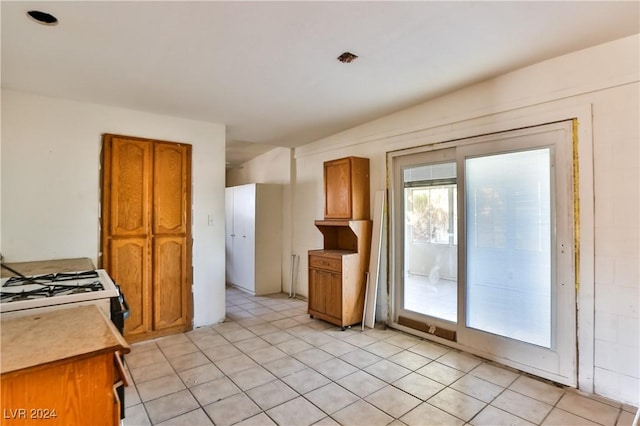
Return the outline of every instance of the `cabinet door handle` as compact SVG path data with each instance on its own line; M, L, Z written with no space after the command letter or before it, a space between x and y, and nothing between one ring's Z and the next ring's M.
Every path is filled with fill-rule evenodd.
M231 237L235 237L237 235L233 234L230 234Z

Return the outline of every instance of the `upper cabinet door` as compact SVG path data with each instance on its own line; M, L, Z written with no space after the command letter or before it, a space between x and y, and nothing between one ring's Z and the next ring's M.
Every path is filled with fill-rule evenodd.
M150 184L151 180L151 145L147 142L123 137L107 136L105 147L106 161L111 162L110 175L111 183L106 190L111 191L108 197L110 201L110 229L112 237L126 237L147 235L149 231L151 190Z
M190 145L156 142L154 146L154 178L153 182L154 198L153 234L186 234L188 227L189 214L191 210L190 205L190 173L191 149Z
M340 159L324 162L325 219L342 219L353 220L370 219L369 158L347 157Z

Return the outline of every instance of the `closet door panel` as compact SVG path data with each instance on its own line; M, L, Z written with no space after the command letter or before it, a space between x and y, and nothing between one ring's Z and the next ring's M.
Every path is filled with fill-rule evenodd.
M110 264L105 266L109 274L120 287L125 296L130 308L129 316L124 323L124 331L127 336L142 334L152 329L151 322L151 280L149 244L147 238L128 238L124 239L113 239L110 244L109 256Z
M191 146L171 143L156 142L154 146L153 206L153 234L186 234L188 227L188 218L190 210L189 203L189 188L188 171L190 167L188 154Z
M147 235L149 231L150 205L151 149L149 143L123 138L111 138L111 183L110 187L111 213L110 231L113 236Z
M164 236L160 237L156 236L154 243L153 295L154 311L154 329L158 330L188 324L188 320L190 288L188 284L186 261L187 252L186 237Z

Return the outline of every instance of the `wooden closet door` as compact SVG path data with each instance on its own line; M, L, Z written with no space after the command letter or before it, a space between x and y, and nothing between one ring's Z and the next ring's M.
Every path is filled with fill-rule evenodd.
M149 142L111 135L105 135L103 149L102 261L102 265L120 287L130 307L130 315L125 324L125 335L130 336L143 335L152 329L151 300L150 248L151 234L150 222L151 214L151 174L152 150Z
M100 264L120 286L129 304L130 316L125 322L125 337L132 341L150 338L190 329L192 316L191 271L191 145L114 135L105 135L103 149L102 259Z
M154 146L153 215L153 248L154 330L160 330L182 326L190 327L191 309L191 294L189 261L191 245L190 220L191 203L190 188L191 150L189 145L170 143L156 142Z

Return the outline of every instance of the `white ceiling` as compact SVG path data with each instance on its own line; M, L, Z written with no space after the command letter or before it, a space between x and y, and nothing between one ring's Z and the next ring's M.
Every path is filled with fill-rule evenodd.
M567 2L483 2L189 2L43 1L35 2L1 1L2 86L11 89L219 123L227 124L228 161L235 164L275 146L298 146L485 79L553 57L640 32L639 1ZM49 12L59 18L59 25L51 27L37 25L24 14L33 9ZM360 57L348 65L335 59L346 50Z

